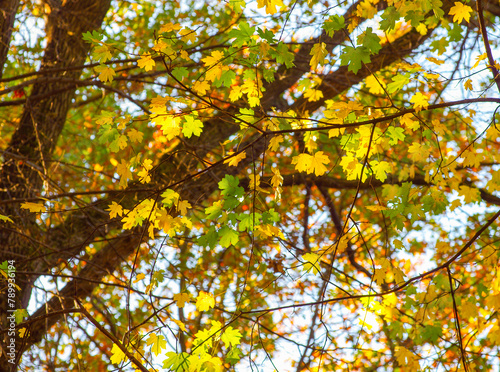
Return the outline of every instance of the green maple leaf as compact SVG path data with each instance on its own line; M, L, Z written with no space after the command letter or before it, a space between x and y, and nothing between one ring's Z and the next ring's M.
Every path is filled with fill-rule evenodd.
M332 15L328 20L324 22L323 27L323 28L327 33L330 37L332 37L335 31L341 30L341 29L345 28L345 20L343 16L339 15Z
M176 67L172 70L172 74L178 81L182 81L183 79L184 78L188 76L188 71L186 67Z
M250 27L247 22L240 22L237 28L230 31L228 36L235 39L232 44L234 46L238 48L242 46L246 43L250 44L253 40L252 37L255 31L256 27Z
M276 41L274 38L275 34L270 30L269 29L263 30L260 28L258 28L257 31L258 35L263 39L269 42L270 43L275 43Z
M82 37L86 42L91 43L97 44L98 43L102 40L103 37L104 36L95 30L92 31L91 32L89 31L87 32L82 34Z
M197 244L200 244L201 246L213 248L215 247L218 241L219 236L213 225L204 235L200 236L197 240Z
M389 127L387 131L387 135L388 135L390 139L389 144L393 145L397 144L399 140L404 141L405 138L404 129L400 127Z
M408 73L404 75L399 74L392 78L393 82L388 84L387 86L387 90L389 93L393 93L399 90L410 82L410 74Z
M219 244L223 247L227 248L231 245L235 245L237 244L239 240L239 236L238 232L228 226L223 226L218 232L220 239Z
M395 7L391 6L386 8L381 16L382 20L380 23L380 26L381 30L386 31L386 32L391 30L395 28L396 23L401 17L400 13L397 11Z
M214 85L218 88L219 88L223 85L227 87L231 86L232 83L236 77L236 73L232 70L227 70L222 73L220 78L219 78L214 81Z
M225 196L232 196L239 197L243 196L244 190L243 188L239 186L239 179L236 177L229 175L225 175L224 179L223 179L218 183L219 189L223 190L222 191L221 194Z
M189 370L190 361L188 359L190 355L185 352L178 354L172 351L166 353L167 359L164 361L163 366L164 369L171 371L181 372Z
M366 63L370 63L370 54L367 48L363 46L354 48L349 46L345 47L340 59L341 59L341 65L349 65L348 70L353 72L356 74L362 66L362 62Z
M426 325L425 327L421 328L420 329L420 335L423 341L427 341L433 343L437 341L442 334L442 328L439 326ZM429 310L427 311L431 311L433 310Z
M449 40L445 37L442 38L437 40L435 40L430 44L431 48L432 53L433 52L437 51L439 56L440 55L443 54L446 50L449 44Z
M361 44L370 51L371 54L376 54L381 48L380 42L380 38L377 34L373 33L372 27L368 27L365 32L358 37L358 44Z
M243 357L243 353L240 350L236 348L232 348L228 353L226 357L225 361L231 365L233 365L237 363L241 358L242 355Z
M295 55L294 53L290 52L287 46L287 45L282 42L279 42L277 47L274 48L269 50L269 54L274 58L275 58L278 63L284 64L288 68L295 66L293 62Z

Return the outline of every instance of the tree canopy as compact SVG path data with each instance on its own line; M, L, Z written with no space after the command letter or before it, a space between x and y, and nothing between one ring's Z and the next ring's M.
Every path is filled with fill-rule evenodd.
M488 371L497 370L500 341L500 124L499 5L497 1L397 0L118 1L104 0L7 0L0 2L0 289L0 371L41 370L208 371Z

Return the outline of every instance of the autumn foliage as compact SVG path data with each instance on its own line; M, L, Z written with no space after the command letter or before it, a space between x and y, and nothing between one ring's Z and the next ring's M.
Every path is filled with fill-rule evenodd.
M0 271L1 371L70 371L74 370L205 371L495 371L500 345L500 116L499 35L500 7L496 1L398 0L321 1L256 0L119 2L108 0L29 1L11 0L1 4L0 81Z

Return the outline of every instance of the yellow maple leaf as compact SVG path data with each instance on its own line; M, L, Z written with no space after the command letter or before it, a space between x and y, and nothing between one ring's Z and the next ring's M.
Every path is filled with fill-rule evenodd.
M206 81L196 81L193 85L193 91L200 95L205 95L208 89L210 89L210 84Z
M283 142L284 139L282 135L279 135L272 138L271 139L268 148L271 151L277 151L281 142Z
M96 66L95 69L99 74L99 79L103 82L111 82L116 74L112 67L101 65L100 66Z
M107 211L109 211L110 218L113 218L117 216L122 216L123 212L123 210L122 206L114 201L110 204L106 210Z
M142 184L148 183L151 181L151 177L147 169L143 168L136 174L139 176L139 179Z
M243 151L233 156L232 155L234 154L231 152L228 153L228 156L231 156L233 157L228 157L225 161L224 159L224 164L228 164L230 166L237 166L240 161L246 158L246 153L247 152Z
M460 2L455 2L453 7L450 9L449 13L450 15L454 15L453 20L453 22L461 23L464 18L468 23L472 12L472 8Z
M23 327L18 330L19 334L19 337L22 338L26 337L29 333L30 332L26 329L28 328Z
M410 102L414 103L414 107L416 112L418 112L428 107L429 103L428 102L429 98L420 92L417 92L410 100Z
M190 41L192 43L193 43L197 40L196 32L186 27L179 31L179 33L182 37L182 41L186 42L186 43Z
M445 62L445 61L432 57L427 57L426 59L429 61L438 65L444 64Z
M282 1L283 0L257 0L257 2L258 8L262 8L265 7L266 13L271 14L273 14L277 12L276 6L277 7L283 7L284 5Z
M111 352L112 354L110 360L113 364L119 364L124 360L126 359L125 353L122 350L117 344L113 344L113 346Z
M215 306L215 301L212 295L209 293L201 291L198 296L196 302L196 308L200 311L206 311Z
M172 319L173 322L177 324L182 331L186 332L186 328L185 324L178 320L174 319Z
M318 151L312 156L308 154L301 154L293 158L292 164L296 164L296 169L300 172L306 172L309 174L313 173L317 176L320 176L326 173L327 169L325 165L330 163L329 157L322 152L323 151Z
M223 52L219 51L213 51L210 56L208 56L202 59L203 62L206 67L210 67L215 65L219 63L220 61L224 56Z
M136 142L141 142L143 138L143 133L138 131L134 128L131 128L128 132L127 134L131 141Z
M145 69L145 71L149 71L152 70L155 65L155 61L152 58L150 54L144 54L138 61L138 66Z
M190 298L190 295L187 293L178 293L180 294L175 294L173 297L174 301L176 301L176 305L180 308L182 308L184 307L186 302L189 302Z
M181 25L179 24L174 24L170 22L161 27L159 31L160 33L164 33L172 31L180 30L181 29Z
M412 131L418 130L420 126L419 122L412 119L413 115L414 114L409 113L404 115L400 118L400 121L401 125L405 127L406 129L410 129Z
M177 209L180 213L182 215L186 215L188 207L189 208L191 208L191 204L186 200L181 200L183 201L179 201L177 205Z
M123 187L127 186L128 180L132 178L132 172L130 171L130 167L128 163L123 159L122 159L120 164L118 164L116 172L120 177L120 181L119 186Z
M313 89L309 89L304 93L304 97L308 99L308 101L313 102L317 101L324 97L323 93L321 90Z
M320 257L318 254L312 253L307 253L303 255L302 254L302 258L305 262L303 267L306 272L309 272L311 269L314 274L319 274L320 270Z
M151 333L148 338L147 345L151 345L151 350L157 357L162 351L162 350L166 348L167 343L165 338L163 335L159 335L159 336L153 333Z
M375 77L374 75L370 75L365 79L365 83L370 93L375 94L384 94L384 89L387 85L380 79Z
M310 65L312 69L316 69L317 65L319 64L323 65L325 61L325 58L328 53L325 43L321 42L322 43L318 43L314 44L313 48L311 49L310 54L312 57L310 61Z
M464 199L465 203L474 203L480 200L480 192L478 189L463 185L464 186L460 186L459 193L459 195L464 196Z
M485 53L482 54L476 57L476 61L474 65L471 68L471 70L477 67L478 67L479 63L487 58L487 54Z
M468 90L472 91L473 90L472 81L473 80L469 79L464 83L464 87L467 91Z
M31 212L37 213L40 212L46 212L46 208L43 204L30 202L25 202L21 204L21 208L29 210Z
M138 274L137 274L136 278L133 283L136 283L144 279L145 278L145 274L144 273L140 273Z

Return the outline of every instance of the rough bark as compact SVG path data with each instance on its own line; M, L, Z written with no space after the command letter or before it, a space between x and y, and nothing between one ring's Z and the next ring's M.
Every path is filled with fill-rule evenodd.
M0 3L0 80L3 76L3 72L9 49L16 13L19 6L19 0L1 0Z
M49 161L65 122L76 87L55 81L50 84L34 84L30 97L36 97L48 90L63 92L40 99L27 99L19 124L3 154L4 160L0 170L0 200L24 199L39 195L49 172ZM63 70L67 67L84 64L90 46L82 40L82 33L99 28L110 5L110 0L92 0L80 1L74 0L61 3L52 2L53 7L47 21L46 32L47 44L41 64L40 72L50 68L60 68L60 72L51 73L55 76L76 79L80 76L81 70ZM36 220L33 214L20 208L20 203L5 204L1 213L12 217L14 224L0 230L0 262L7 260L15 260L16 271L32 272L40 270L43 256L53 248L43 243L45 233ZM16 294L15 309L26 309L30 296L34 277L27 275L16 275L16 284L22 289ZM13 363L9 363L6 353L5 344L8 334L4 333L1 341L3 353L0 357L0 371L14 370ZM0 317L2 330L8 327L7 297L3 295L0 299ZM21 355L16 351L16 364ZM2 30L10 29L5 22ZM18 341L15 348L21 347ZM2 34L2 43L5 38Z

